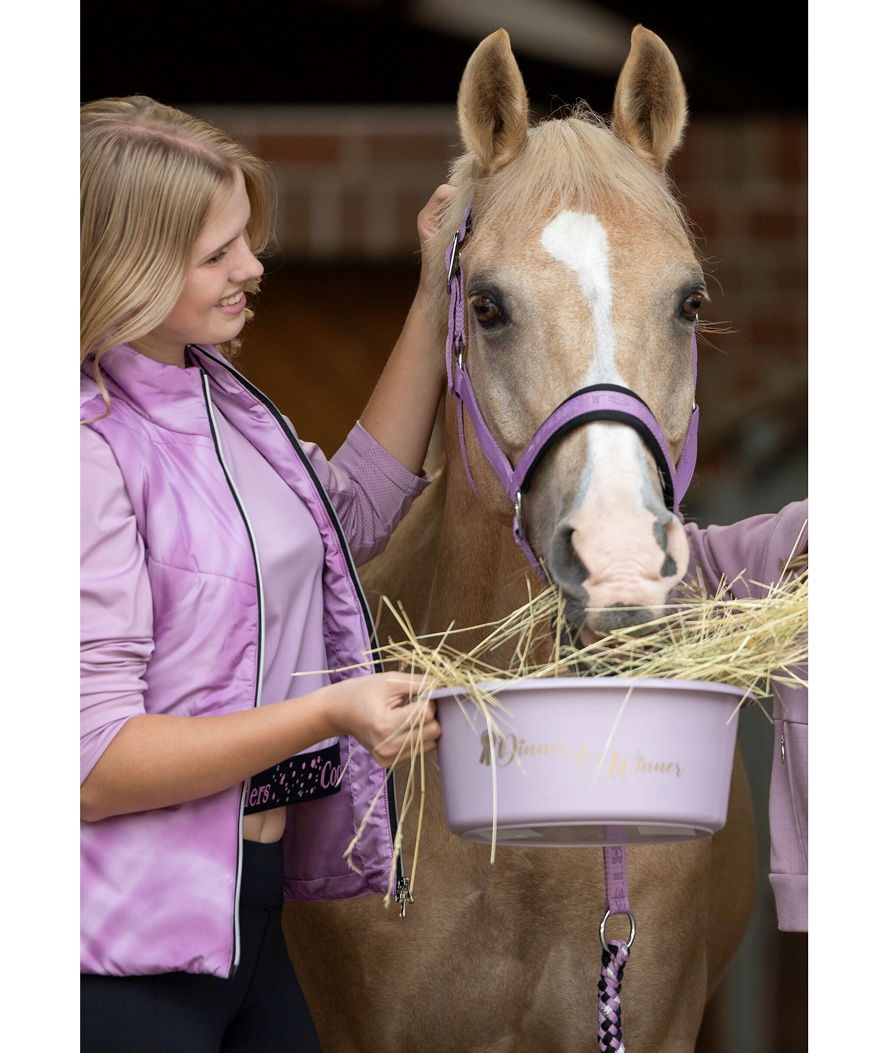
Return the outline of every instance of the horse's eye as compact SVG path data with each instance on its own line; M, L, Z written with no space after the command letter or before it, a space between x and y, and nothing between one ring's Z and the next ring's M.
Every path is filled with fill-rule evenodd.
M701 292L694 292L685 298L682 303L681 310L682 316L688 320L695 321L702 306L704 297Z
M475 316L482 328L490 328L506 320L504 313L498 304L487 295L475 294L468 298L474 312Z

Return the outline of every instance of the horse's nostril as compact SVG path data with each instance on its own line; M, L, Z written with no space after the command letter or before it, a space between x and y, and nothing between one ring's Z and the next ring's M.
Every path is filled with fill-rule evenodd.
M589 572L577 552L573 544L574 527L568 522L564 521L556 527L550 559L550 570L553 577L562 587L581 587Z
M683 527L680 521L671 514L665 524L655 526L655 534L665 556L659 572L663 579L677 579L683 575L687 566L687 544Z
M661 577L666 578L674 577L677 572L677 565L673 557L667 554L660 569L660 573Z

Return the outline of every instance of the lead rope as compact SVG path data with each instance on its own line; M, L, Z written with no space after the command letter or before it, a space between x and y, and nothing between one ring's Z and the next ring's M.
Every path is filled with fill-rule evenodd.
M621 988L623 973L636 932L635 919L629 908L626 850L621 844L603 848L605 871L605 888L607 908L600 924L599 933L602 946L601 967L598 984L598 1047L601 1053L626 1053L622 1035ZM630 933L628 941L617 939L607 941L605 936L606 922L613 914L627 914L630 924ZM614 827L609 830L610 835L622 840L625 830L621 827Z
M621 940L614 940L609 943L602 953L602 961L599 981L598 1042L600 1053L625 1053L625 1048L622 1038L621 1004L620 993L623 970L629 954L628 944Z

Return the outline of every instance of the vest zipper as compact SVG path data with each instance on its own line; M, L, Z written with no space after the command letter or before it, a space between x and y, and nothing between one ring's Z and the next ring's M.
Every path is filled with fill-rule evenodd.
M346 559L351 579L356 592L371 647L376 651L379 647L376 631L366 598L341 524L328 496L294 433L290 429L280 412L269 398L227 362L208 353L201 346L198 350L233 375L245 389L261 402L272 415L289 441L318 493L336 533ZM396 900L400 905L400 917L404 919L407 904L413 902L409 879L404 873L401 853L394 848L398 822L394 772L388 772L386 779L386 789L395 866L395 888ZM373 668L378 672L383 671L381 664L375 659Z
M264 674L264 627L265 623L264 592L259 561L258 548L247 511L223 452L209 386L209 376L201 366L200 373L211 434L218 459L245 526L251 548L256 576L259 617L256 688L252 708L260 706ZM243 838L243 819L247 780L242 785L239 811L234 916L234 952L229 978L236 973L240 959L240 949L239 902L242 872Z

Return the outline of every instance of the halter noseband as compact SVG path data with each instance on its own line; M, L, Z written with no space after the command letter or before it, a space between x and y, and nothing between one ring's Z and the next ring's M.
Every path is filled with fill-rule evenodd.
M655 416L641 397L627 388L612 384L595 384L574 392L549 415L536 432L514 468L490 431L481 413L465 363L465 294L459 259L460 249L471 231L471 209L469 205L446 253L447 280L450 298L446 355L448 390L456 400L460 448L467 477L473 490L478 493L467 455L464 431L464 415L468 412L482 451L500 480L514 508L513 533L515 540L541 578L545 579L542 569L523 532L521 511L522 497L530 488L533 473L546 452L567 433L580 425L597 420L615 421L634 428L652 455L659 469L665 504L677 514L694 472L697 448L698 406L693 404L682 451L675 469L664 437ZM697 376L697 343L693 334L693 371L695 387Z

